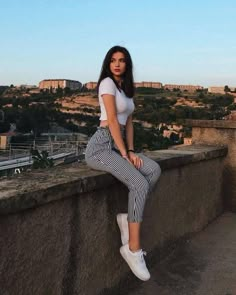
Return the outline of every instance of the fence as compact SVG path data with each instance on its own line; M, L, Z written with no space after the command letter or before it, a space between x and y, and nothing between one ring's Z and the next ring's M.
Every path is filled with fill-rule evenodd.
M31 155L31 151L32 149L36 149L41 152L42 151L47 151L50 156L52 156L59 153L63 153L73 152L77 156L83 153L87 143L87 141L73 141L69 140L61 141L47 141L47 142L40 140L34 140L34 141L26 143L12 143L8 145L7 149L0 151L0 161L15 159L23 157L30 156Z

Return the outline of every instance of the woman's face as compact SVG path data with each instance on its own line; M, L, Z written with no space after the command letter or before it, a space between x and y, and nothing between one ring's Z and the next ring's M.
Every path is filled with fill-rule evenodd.
M119 80L121 77L125 72L126 68L125 55L121 52L117 52L112 55L110 63L110 70L113 75L115 79Z

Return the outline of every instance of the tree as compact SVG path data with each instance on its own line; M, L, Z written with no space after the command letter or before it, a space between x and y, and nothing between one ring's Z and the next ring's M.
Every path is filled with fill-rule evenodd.
M203 92L200 92L198 96L200 98L205 98L205 96Z
M231 91L231 89L227 86L229 85L225 85L224 90L226 93Z
M71 96L72 92L70 88L71 87L65 87L64 90L64 94L69 96L70 94Z
M17 122L17 129L20 131L24 132L28 132L33 131L34 136L40 136L41 133L48 130L50 120L49 111L47 107L43 105L34 105L22 111L19 118Z
M13 108L18 108L18 100L15 98L13 98L12 103Z
M4 122L4 111L0 109L0 122Z
M6 122L1 122L0 127L0 133L8 132L10 128L10 123Z
M57 97L62 97L63 95L63 90L58 84L58 88L56 90L56 94L59 96Z
M31 166L35 169L42 168L48 168L54 166L53 159L48 157L48 152L46 151L39 152L37 149L31 149L31 153L33 161L33 165Z
M174 132L173 131L170 135L170 141L174 144L178 143L179 139L179 134L178 134Z
M164 130L168 130L168 127L166 125L162 125L159 131L160 131L160 132L162 135Z

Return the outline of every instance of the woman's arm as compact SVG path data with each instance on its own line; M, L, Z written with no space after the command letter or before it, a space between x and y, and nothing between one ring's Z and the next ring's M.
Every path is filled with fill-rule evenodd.
M127 156L127 153L124 141L121 134L120 125L117 118L117 113L115 101L115 96L108 94L103 94L102 96L104 104L106 111L108 124L110 131L115 143L119 150L122 156Z

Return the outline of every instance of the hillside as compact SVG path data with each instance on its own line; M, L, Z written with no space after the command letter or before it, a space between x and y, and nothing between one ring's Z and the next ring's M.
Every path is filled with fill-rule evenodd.
M172 91L149 88L138 88L134 99L136 107L134 114L134 126L136 130L136 146L140 149L146 148L151 149L165 148L172 144L183 143L183 136L190 135L191 131L183 125L185 119L225 119L232 111L236 109L233 96L229 94L221 95L210 94L205 90L195 92L177 91ZM11 123L15 123L18 132L31 132L38 135L42 132L46 131L50 128L50 124L57 124L74 132L81 132L91 136L99 123L99 108L97 96L95 92L88 92L50 93L46 92L30 93L29 89L28 91L8 88L4 96L4 91L0 96L0 108L4 113L4 121L0 126L0 132L4 132L8 130ZM174 128L171 126L180 126Z

